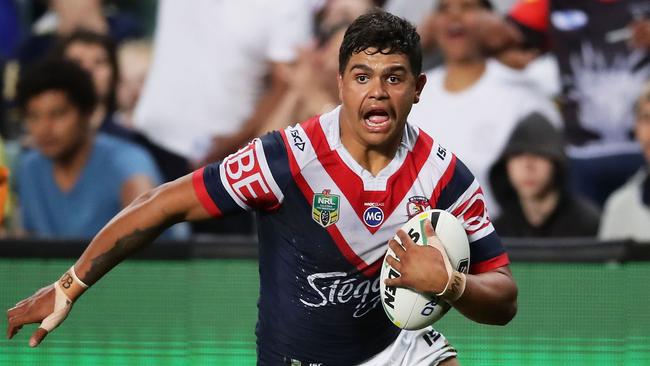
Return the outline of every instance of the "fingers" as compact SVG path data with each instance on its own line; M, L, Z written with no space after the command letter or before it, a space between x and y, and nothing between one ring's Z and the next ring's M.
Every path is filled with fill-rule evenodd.
M401 282L403 282L401 277L397 277L395 278L389 278L384 281L385 285L388 287L407 287Z
M425 236L426 234L427 238L432 237L436 237L436 234L431 222L429 219L426 219L425 221L424 228Z
M42 341L48 334L48 331L44 329L39 327L33 334L30 339L29 342L30 347L35 347L39 345Z
M405 250L396 240L392 239L391 239L388 244L390 249L393 251L398 259L405 251Z
M11 308L7 313L8 326L7 329L7 338L10 339L14 337L22 327L26 323L24 322L25 318L23 314L19 313L20 310L16 308Z
M411 246L414 245L413 241L408 235L406 232L400 229L401 230L398 230L396 235L400 239L401 245L405 248L403 249L407 249Z
M18 333L18 332L22 327L22 325L13 325L10 323L8 324L7 333L7 337L8 339L12 339L14 335Z
M29 301L29 298L25 298L27 299L24 299L15 304L15 306L8 310L11 311L18 308Z
M38 314L34 314L33 312L24 312L14 316L8 317L8 323L9 325L7 334L8 338L12 338L22 327L23 325L28 324L39 322L43 319L42 315Z
M401 273L402 265L402 263L397 259L389 255L388 257L387 255L386 261L392 268Z
M22 326L21 324L17 324L15 321L16 314L20 313L19 302L17 305L8 310L6 315L7 317L7 324L8 322L7 331L7 338L10 339L15 335Z

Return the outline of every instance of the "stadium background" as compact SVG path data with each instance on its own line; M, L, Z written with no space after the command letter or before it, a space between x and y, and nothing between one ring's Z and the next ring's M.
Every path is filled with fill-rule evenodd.
M28 349L27 341L35 326L27 326L11 341L0 339L0 365L255 365L255 329L258 280L255 242L249 238L224 238L222 242L160 243L148 248L135 259L128 260L110 273L76 304L71 317L37 349ZM648 247L631 243L598 243L578 240L545 242L506 240L513 261L512 270L520 288L518 316L506 327L485 326L471 322L453 310L436 325L459 350L459 359L464 366L502 365L621 365L638 366L650 364L650 315L647 310L650 299L647 284L650 272ZM58 276L74 261L75 254L82 250L83 243L12 242L0 243L0 306L6 308Z
M258 280L255 244L251 239L242 243L224 238L212 242L194 243L156 244L136 260L128 260L110 273L76 304L72 314L65 324L36 349L29 349L26 342L36 325L27 326L11 341L0 338L0 365L251 365L255 363L255 329ZM650 365L650 295L648 288L650 249L628 243L598 243L587 241L507 242L513 260L512 269L520 289L519 314L507 327L485 326L471 322L452 310L437 326L459 350L461 365ZM0 305L4 310L56 278L72 264L86 243L70 242L56 243L24 240L0 241ZM152 0L134 2L116 1L141 6L142 18L152 20L144 26L150 34L153 28ZM510 8L511 0L493 1L501 11Z

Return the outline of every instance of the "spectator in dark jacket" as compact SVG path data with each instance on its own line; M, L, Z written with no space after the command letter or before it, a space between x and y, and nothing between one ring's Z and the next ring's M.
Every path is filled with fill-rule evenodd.
M570 193L566 187L567 163L562 136L542 114L534 113L526 117L517 125L500 157L490 170L490 182L496 198L502 208L502 214L493 222L500 235L512 237L560 237L595 236L598 230L599 210L586 201Z

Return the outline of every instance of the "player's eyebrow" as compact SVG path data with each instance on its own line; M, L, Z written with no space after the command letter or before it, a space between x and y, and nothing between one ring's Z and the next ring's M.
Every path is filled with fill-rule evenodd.
M388 67L384 70L384 74L391 74L400 72L403 73L407 73L408 71L408 69L403 65L396 65Z
M384 74L391 74L400 72L404 73L408 73L408 69L403 65L394 65L388 67L381 72ZM350 71L351 72L355 70L359 70L366 73L372 73L373 69L367 65L363 64L355 64L351 66Z
M358 70L365 72L370 73L374 70L367 65L363 64L355 64L351 66L350 71L350 72L355 70L356 69L360 69Z

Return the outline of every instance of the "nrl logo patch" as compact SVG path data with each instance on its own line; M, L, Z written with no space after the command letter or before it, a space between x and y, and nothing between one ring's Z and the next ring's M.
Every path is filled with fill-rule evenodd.
M330 190L326 189L321 193L314 194L312 206L312 217L315 222L325 228L338 222L339 218L339 195L330 194Z

